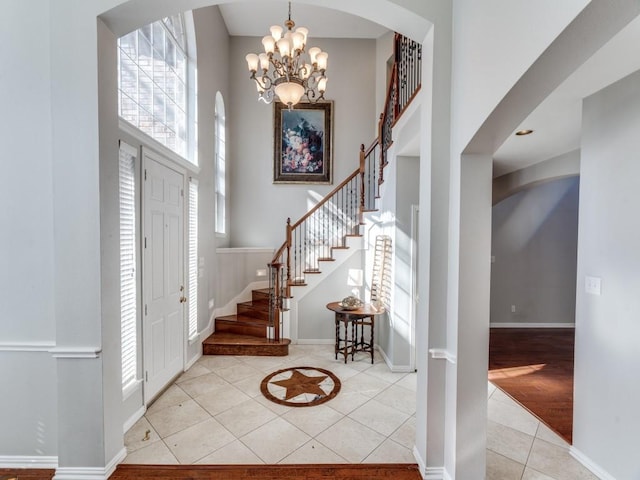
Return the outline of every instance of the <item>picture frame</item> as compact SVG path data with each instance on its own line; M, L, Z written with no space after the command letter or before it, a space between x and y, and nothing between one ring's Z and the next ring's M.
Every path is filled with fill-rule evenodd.
M332 147L333 101L317 103L301 103L294 106L291 110L285 105L280 102L274 102L274 157L273 184L329 184L333 183L332 174Z

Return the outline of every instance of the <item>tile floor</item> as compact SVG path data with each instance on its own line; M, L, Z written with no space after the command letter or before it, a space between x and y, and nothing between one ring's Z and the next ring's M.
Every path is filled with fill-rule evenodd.
M155 464L245 464L310 463L415 463L412 451L415 432L415 374L391 373L378 354L372 366L368 355L362 354L346 364L334 358L332 345L292 345L288 357L249 357L215 356L203 357L162 394L150 407L144 416L126 433L125 442L128 453L124 463ZM489 383L487 480L568 480L597 479L569 455L567 444L534 417ZM305 408L286 407L264 399L259 389L261 379L275 370L297 366L310 366L329 369L340 378L343 387L337 397L322 405Z

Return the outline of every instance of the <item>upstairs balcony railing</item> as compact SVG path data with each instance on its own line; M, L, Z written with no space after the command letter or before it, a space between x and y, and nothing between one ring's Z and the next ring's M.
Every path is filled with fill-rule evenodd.
M305 285L307 276L320 273L320 264L325 261L333 261L333 250L346 248L346 239L351 236L359 236L359 228L365 212L376 210L376 201L380 196L380 187L384 181L384 168L388 163L387 152L393 142L392 131L394 125L421 88L421 45L397 33L394 38L394 57L384 108L379 120L377 136L368 148L361 144L358 168L300 219L292 224L289 218L286 225L285 241L277 251L269 265L270 299L270 323L273 340L280 341L281 315L286 308L286 299L291 298L291 287Z

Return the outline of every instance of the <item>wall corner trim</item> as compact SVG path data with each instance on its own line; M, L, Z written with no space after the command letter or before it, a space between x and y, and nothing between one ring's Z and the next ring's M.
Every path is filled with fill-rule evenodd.
M45 342L0 342L0 351L11 352L50 352L51 349L55 348L55 342Z
M102 351L102 347L88 347L83 346L79 347L56 347L50 350L49 351L54 358L81 359L98 358Z
M66 467L58 468L52 480L108 480L115 470L118 464L122 462L126 456L126 448L123 447L109 462L105 467Z
M443 359L453 364L456 364L458 358L445 349L432 348L428 350L431 358L436 359Z

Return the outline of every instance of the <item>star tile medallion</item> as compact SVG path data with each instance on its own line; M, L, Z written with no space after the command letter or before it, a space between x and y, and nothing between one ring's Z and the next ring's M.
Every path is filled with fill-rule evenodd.
M261 383L261 391L265 397L276 403L284 405L298 407L319 405L328 401L337 395L341 387L339 379L330 371L314 367L295 367L276 371L265 378Z

